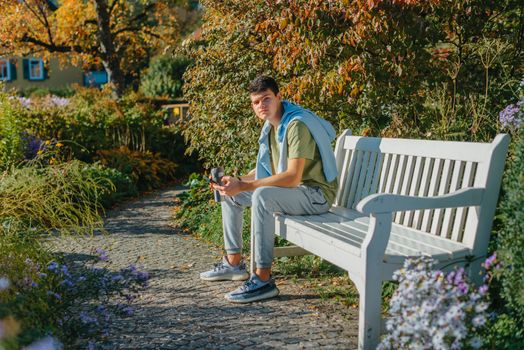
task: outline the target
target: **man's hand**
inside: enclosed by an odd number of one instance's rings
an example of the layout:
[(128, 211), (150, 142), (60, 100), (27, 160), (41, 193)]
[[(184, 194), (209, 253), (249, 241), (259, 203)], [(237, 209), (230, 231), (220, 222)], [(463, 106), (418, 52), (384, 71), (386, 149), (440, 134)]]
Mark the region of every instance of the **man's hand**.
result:
[(217, 184), (212, 184), (213, 188), (214, 189), (219, 191), (221, 195), (234, 196), (239, 193), (243, 191), (244, 191), (243, 186), (243, 182), (239, 181), (236, 177), (227, 176), (223, 176), (225, 177), (222, 177), (222, 181), (223, 185), (221, 186)]

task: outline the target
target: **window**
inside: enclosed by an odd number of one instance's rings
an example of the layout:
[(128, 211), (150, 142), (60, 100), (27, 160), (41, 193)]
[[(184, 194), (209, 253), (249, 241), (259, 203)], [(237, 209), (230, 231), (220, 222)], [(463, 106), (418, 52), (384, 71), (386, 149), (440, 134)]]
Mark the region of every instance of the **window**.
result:
[(103, 71), (88, 71), (84, 73), (84, 84), (85, 86), (94, 87), (100, 87), (105, 84), (108, 83), (108, 76), (106, 71), (105, 70)]
[(39, 59), (29, 59), (29, 80), (43, 80), (44, 78), (44, 69), (43, 60)]
[(10, 62), (7, 60), (0, 60), (0, 80), (8, 81), (11, 80), (11, 76), (10, 72), (11, 72), (10, 66)]

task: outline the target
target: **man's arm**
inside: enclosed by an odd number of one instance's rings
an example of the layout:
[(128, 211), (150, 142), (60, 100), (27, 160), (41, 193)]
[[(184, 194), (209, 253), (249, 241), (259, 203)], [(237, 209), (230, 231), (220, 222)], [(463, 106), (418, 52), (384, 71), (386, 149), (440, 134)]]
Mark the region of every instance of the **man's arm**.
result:
[(243, 177), (241, 182), (235, 177), (224, 176), (222, 179), (224, 186), (213, 185), (214, 189), (219, 190), (222, 195), (233, 196), (241, 192), (248, 191), (253, 191), (257, 188), (265, 186), (292, 187), (297, 187), (301, 182), (303, 172), (305, 164), (305, 159), (303, 158), (288, 159), (288, 166), (286, 171), (262, 179), (254, 180), (254, 173), (252, 181), (246, 179), (251, 173)]
[(249, 171), (248, 174), (241, 176), (238, 177), (243, 181), (251, 181), (255, 180), (256, 169), (253, 169)]

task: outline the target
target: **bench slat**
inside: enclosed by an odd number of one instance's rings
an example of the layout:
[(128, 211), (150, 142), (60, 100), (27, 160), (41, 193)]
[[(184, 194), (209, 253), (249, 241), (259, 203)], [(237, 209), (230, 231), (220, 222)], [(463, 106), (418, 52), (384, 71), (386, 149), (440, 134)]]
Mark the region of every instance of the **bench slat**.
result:
[[(405, 171), (405, 175), (401, 186), (399, 194), (403, 194), (408, 195), (410, 186), (413, 179), (414, 173), (415, 157), (408, 156), (407, 159), (408, 158)], [(403, 211), (396, 213), (396, 217), (395, 222), (402, 224), (403, 221), (405, 216), (406, 212)]]
[[(464, 162), (456, 161), (454, 165), (453, 172), (449, 192), (455, 192), (461, 188), (461, 180), (463, 175), (464, 167)], [(455, 218), (456, 208), (449, 208), (444, 210), (445, 212), (442, 227), (442, 237), (451, 238), (451, 231), (453, 227), (453, 222)]]
[[(444, 162), (444, 166), (443, 168), (439, 186), (438, 193), (439, 196), (449, 193), (451, 177), (451, 174), (453, 170), (453, 160), (445, 159)], [(440, 235), (442, 226), (443, 219), (443, 215), (444, 209), (435, 209), (433, 217), (433, 221), (431, 225), (431, 233), (435, 235)]]
[[(442, 171), (444, 160), (442, 159), (436, 159), (434, 167), (433, 172), (428, 175), (431, 176), (430, 186), (428, 196), (436, 196), (438, 192), (439, 182)], [(421, 230), (425, 232), (430, 232), (433, 216), (434, 210), (425, 210), (423, 214), (423, 220)]]
[(349, 165), (347, 170), (345, 166), (342, 166), (338, 169), (341, 169), (340, 173), (339, 186), (337, 193), (336, 205), (344, 205), (345, 201), (345, 196), (350, 184), (348, 180), (351, 178), (352, 170), (351, 163), (352, 165), (352, 157), (353, 151), (349, 150), (344, 154), (344, 165), (350, 164)]
[(462, 142), (425, 140), (385, 138), (350, 136), (345, 138), (344, 149), (356, 149), (364, 151), (398, 154), (423, 157), (440, 158), (463, 161), (482, 162), (489, 160), (489, 155), (493, 147), (492, 143)]
[(352, 177), (350, 179), (351, 182), (348, 195), (343, 202), (345, 207), (351, 207), (355, 194), (357, 190), (357, 186), (362, 170), (362, 164), (364, 160), (365, 156), (364, 152), (360, 151), (355, 151), (355, 169), (352, 173)]
[(362, 162), (360, 166), (360, 170), (358, 173), (358, 181), (354, 181), (356, 184), (355, 191), (352, 190), (348, 202), (348, 207), (354, 207), (360, 199), (362, 195), (362, 191), (368, 175), (369, 171), (368, 170), (370, 165), (371, 153), (373, 152), (364, 152), (362, 158)]
[[(466, 220), (468, 208), (457, 208), (457, 209), (453, 226), (451, 238), (454, 241), (461, 242), (464, 228)], [(475, 167), (475, 163), (467, 162), (465, 166), (462, 182), (462, 188), (473, 186)]]
[(379, 191), (380, 193), (384, 193), (386, 191), (386, 187), (388, 176), (392, 162), (393, 156), (392, 154), (380, 154), (384, 156), (381, 172), (379, 184)]
[[(416, 196), (420, 189), (422, 176), (423, 174), (424, 164), (425, 158), (421, 157), (417, 157), (414, 163), (414, 170), (413, 179), (408, 194), (411, 196)], [(406, 211), (404, 218), (403, 225), (410, 227), (413, 227), (414, 219), (415, 215), (415, 211)]]

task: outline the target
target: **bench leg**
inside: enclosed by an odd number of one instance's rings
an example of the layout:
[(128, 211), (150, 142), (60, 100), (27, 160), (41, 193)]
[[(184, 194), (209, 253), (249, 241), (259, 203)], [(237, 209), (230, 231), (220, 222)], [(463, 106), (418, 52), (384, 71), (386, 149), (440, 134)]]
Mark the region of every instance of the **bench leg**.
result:
[(382, 284), (380, 280), (371, 281), (369, 279), (363, 283), (359, 289), (359, 323), (358, 350), (375, 350), (380, 341), (381, 321), (381, 290)]

